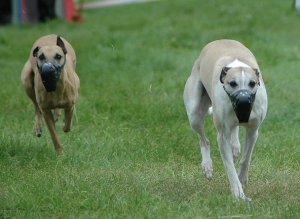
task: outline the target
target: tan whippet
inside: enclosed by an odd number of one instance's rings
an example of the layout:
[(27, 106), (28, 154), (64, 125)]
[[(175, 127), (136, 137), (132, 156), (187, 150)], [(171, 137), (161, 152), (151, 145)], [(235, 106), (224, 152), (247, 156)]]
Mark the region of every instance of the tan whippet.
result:
[(71, 45), (64, 39), (56, 35), (48, 35), (40, 38), (35, 42), (31, 50), (29, 58), (22, 71), (21, 78), (23, 84), (27, 95), (33, 102), (35, 110), (35, 120), (34, 131), (36, 136), (40, 137), (42, 133), (42, 119), (43, 117), (51, 136), (55, 149), (58, 154), (63, 154), (63, 149), (58, 139), (55, 124), (61, 114), (61, 109), (64, 109), (63, 131), (68, 133), (71, 129), (72, 120), (75, 109), (75, 104), (78, 98), (78, 90), (80, 86), (80, 81), (75, 71), (76, 63), (76, 57), (75, 52)]

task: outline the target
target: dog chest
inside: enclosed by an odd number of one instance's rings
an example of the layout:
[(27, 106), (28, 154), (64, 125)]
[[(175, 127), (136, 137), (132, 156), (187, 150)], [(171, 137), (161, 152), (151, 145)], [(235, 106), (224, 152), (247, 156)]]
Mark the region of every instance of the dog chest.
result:
[(63, 95), (58, 95), (53, 92), (49, 93), (44, 94), (46, 95), (37, 96), (37, 101), (41, 109), (46, 109), (65, 108), (69, 108), (73, 106), (76, 103), (77, 97), (75, 96), (72, 97)]

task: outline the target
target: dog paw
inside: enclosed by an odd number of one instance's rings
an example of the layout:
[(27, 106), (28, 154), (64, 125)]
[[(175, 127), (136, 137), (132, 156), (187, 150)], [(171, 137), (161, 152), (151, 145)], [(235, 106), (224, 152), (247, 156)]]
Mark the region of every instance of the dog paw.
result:
[(232, 152), (234, 163), (236, 161), (240, 154), (240, 147), (232, 147)]
[(246, 197), (244, 193), (243, 194), (239, 194), (236, 198), (239, 200), (246, 201), (252, 201), (251, 198)]
[(71, 126), (66, 124), (64, 119), (63, 122), (63, 131), (66, 132), (70, 132), (71, 128)]
[(244, 193), (241, 194), (241, 193), (237, 194), (234, 194), (235, 199), (243, 201), (250, 201), (248, 202), (252, 201), (251, 198), (246, 197)]
[(251, 198), (244, 196), (246, 197), (242, 200), (247, 201), (251, 202), (253, 200)]
[(58, 149), (60, 150), (56, 150), (57, 155), (60, 156), (64, 156), (65, 155), (63, 149)]
[(243, 189), (248, 183), (248, 176), (247, 175), (243, 176), (240, 175), (239, 178), (240, 184), (241, 182)]
[(63, 125), (63, 131), (66, 132), (70, 132), (71, 128), (69, 127), (65, 127), (67, 126)]
[(240, 187), (236, 187), (238, 188), (232, 189), (232, 193), (235, 199), (238, 200), (247, 201), (251, 201), (251, 199), (247, 197), (246, 196), (244, 193), (243, 189)]
[(42, 127), (38, 125), (35, 125), (33, 129), (34, 129), (34, 132), (37, 137), (41, 137), (42, 133)]
[(202, 168), (203, 172), (205, 176), (208, 180), (211, 180), (213, 175), (213, 171), (212, 162), (211, 160), (205, 162), (202, 162), (201, 167), (202, 165)]

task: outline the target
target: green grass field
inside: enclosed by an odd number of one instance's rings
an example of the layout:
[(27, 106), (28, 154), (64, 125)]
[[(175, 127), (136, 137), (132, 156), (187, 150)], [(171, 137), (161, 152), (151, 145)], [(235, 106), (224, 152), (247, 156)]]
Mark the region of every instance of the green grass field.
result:
[[(259, 218), (300, 218), (300, 174), (299, 170), (300, 144), (300, 74), (300, 13), (292, 9), (292, 1), (249, 1), (166, 0), (164, 1), (96, 9), (84, 11), (85, 23), (73, 24), (57, 19), (39, 25), (17, 27), (8, 25), (0, 27), (0, 73), (1, 77), (0, 102), (0, 218)], [(190, 129), (182, 99), (183, 89), (192, 67), (202, 48), (211, 41), (224, 38), (239, 40), (256, 55), (267, 88), (269, 103), (267, 116), (260, 129), (258, 140), (253, 153), (249, 174), (249, 184), (244, 191), (253, 202), (235, 201), (232, 197), (227, 177), (216, 142), (216, 132), (211, 117), (206, 117), (206, 133), (211, 142), (214, 176), (212, 181), (206, 180), (201, 169), (201, 158), (198, 136)], [(67, 134), (62, 131), (62, 121), (57, 121), (58, 134), (66, 155), (62, 157), (56, 156), (50, 136), (45, 124), (42, 138), (38, 138), (33, 135), (34, 115), (33, 105), (25, 94), (20, 78), (21, 71), (34, 41), (44, 34), (60, 34), (72, 44), (77, 54), (77, 72), (82, 82), (72, 131)]]

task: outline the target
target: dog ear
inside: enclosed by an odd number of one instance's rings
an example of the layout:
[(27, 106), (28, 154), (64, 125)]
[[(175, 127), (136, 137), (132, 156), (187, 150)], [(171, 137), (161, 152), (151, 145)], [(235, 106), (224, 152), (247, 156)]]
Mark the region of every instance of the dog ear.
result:
[(224, 80), (227, 74), (227, 71), (231, 68), (227, 67), (223, 67), (220, 75), (220, 81), (223, 85), (224, 84)]
[(38, 53), (38, 52), (40, 48), (38, 45), (33, 51), (32, 53), (33, 57), (37, 57)]
[(57, 46), (58, 46), (63, 50), (64, 54), (67, 54), (67, 50), (63, 41), (59, 35), (57, 37)]
[(258, 79), (258, 84), (260, 87), (260, 71), (259, 73), (258, 69), (253, 69)]

